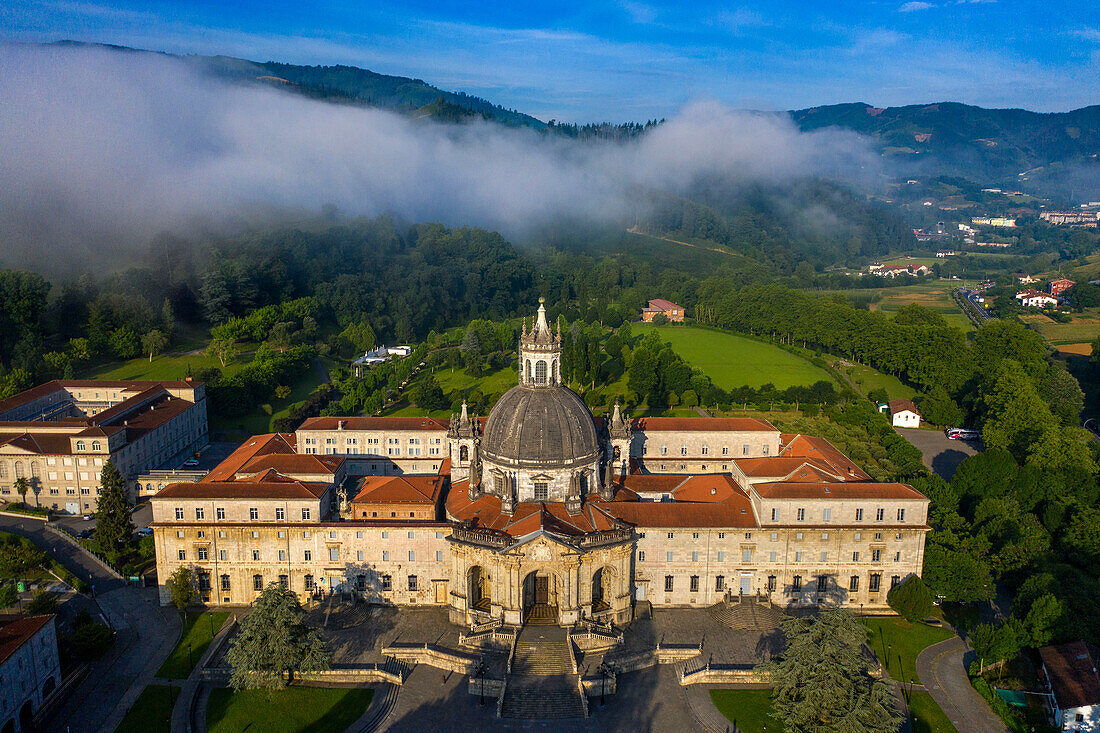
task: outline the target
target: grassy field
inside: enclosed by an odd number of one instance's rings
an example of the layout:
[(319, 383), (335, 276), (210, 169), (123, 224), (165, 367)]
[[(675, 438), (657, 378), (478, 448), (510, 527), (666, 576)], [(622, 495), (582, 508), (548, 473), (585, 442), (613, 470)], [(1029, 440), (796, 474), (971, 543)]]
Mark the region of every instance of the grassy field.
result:
[(188, 612), (181, 637), (179, 642), (157, 673), (158, 677), (169, 679), (186, 679), (212, 641), (211, 630), (215, 635), (228, 616), (227, 612), (208, 612)]
[(244, 367), (252, 357), (242, 356), (228, 362), (224, 368), (216, 357), (209, 357), (199, 353), (187, 354), (168, 354), (157, 356), (150, 362), (147, 355), (125, 362), (114, 362), (102, 365), (94, 369), (89, 378), (111, 380), (179, 380), (202, 369), (219, 368), (225, 376), (231, 376)]
[(918, 680), (914, 661), (920, 651), (934, 643), (950, 638), (955, 634), (945, 627), (931, 626), (919, 622), (911, 623), (899, 617), (879, 617), (877, 618), (864, 618), (863, 622), (869, 630), (868, 644), (881, 662), (887, 656), (886, 667), (890, 677), (897, 681)]
[(712, 701), (718, 710), (743, 733), (763, 733), (766, 725), (768, 732), (781, 733), (784, 729), (780, 721), (772, 716), (771, 703), (771, 689), (751, 690), (711, 689), (710, 693)]
[(248, 690), (237, 692), (227, 688), (212, 689), (208, 705), (206, 722), (209, 733), (240, 733), (245, 730), (269, 733), (342, 733), (368, 708), (373, 695), (373, 689), (290, 687), (280, 691)]
[(830, 375), (807, 360), (773, 345), (734, 334), (681, 325), (655, 326), (637, 324), (634, 329), (635, 334), (644, 334), (655, 328), (663, 340), (671, 343), (673, 349), (686, 361), (706, 373), (718, 387), (729, 389), (743, 386), (758, 387), (770, 382), (780, 390), (791, 386), (808, 385), (821, 380), (832, 381)]
[(170, 733), (172, 710), (181, 688), (174, 686), (153, 684), (146, 687), (131, 707), (115, 731), (115, 733)]
[(911, 691), (909, 695), (909, 706), (913, 721), (912, 729), (914, 733), (958, 733), (956, 728), (939, 707), (929, 693), (921, 691)]
[(1025, 314), (1020, 316), (1020, 320), (1043, 336), (1051, 345), (1074, 344), (1094, 341), (1100, 334), (1100, 308), (1089, 308), (1078, 314), (1073, 314), (1071, 322), (1062, 324), (1054, 321), (1047, 316), (1036, 313)]
[(868, 366), (856, 364), (842, 364), (840, 359), (833, 357), (825, 357), (837, 370), (846, 374), (864, 394), (879, 388), (885, 389), (891, 399), (912, 399), (916, 393), (915, 389), (903, 383), (896, 377), (882, 373)]

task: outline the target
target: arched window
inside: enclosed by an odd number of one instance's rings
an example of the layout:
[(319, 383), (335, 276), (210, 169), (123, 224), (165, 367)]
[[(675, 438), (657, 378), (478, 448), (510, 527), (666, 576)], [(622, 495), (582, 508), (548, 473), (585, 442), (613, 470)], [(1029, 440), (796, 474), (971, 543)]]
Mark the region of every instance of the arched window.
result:
[(38, 461), (33, 461), (30, 463), (31, 477), (34, 478), (40, 478), (40, 469)]
[(581, 496), (587, 495), (589, 482), (588, 472), (581, 472), (579, 479), (579, 485)]
[(94, 440), (91, 444), (91, 450), (97, 452), (101, 450), (101, 444), (99, 440)]
[(546, 384), (547, 380), (547, 363), (543, 360), (536, 361), (535, 370), (535, 384)]
[(6, 479), (8, 474), (7, 463), (0, 463), (0, 479)]
[(561, 381), (558, 373), (558, 365), (556, 360), (552, 360), (551, 362), (550, 377), (552, 382)]
[(16, 461), (14, 465), (15, 469), (15, 478), (24, 478), (24, 467), (22, 461)]
[(530, 360), (526, 360), (526, 382), (530, 384), (532, 377), (531, 364)]
[(459, 461), (464, 462), (469, 459), (469, 451), (468, 446), (462, 445), (464, 446), (460, 446), (459, 457)]
[(76, 450), (79, 451), (84, 451), (86, 450), (86, 446), (84, 441), (79, 439), (76, 443)]

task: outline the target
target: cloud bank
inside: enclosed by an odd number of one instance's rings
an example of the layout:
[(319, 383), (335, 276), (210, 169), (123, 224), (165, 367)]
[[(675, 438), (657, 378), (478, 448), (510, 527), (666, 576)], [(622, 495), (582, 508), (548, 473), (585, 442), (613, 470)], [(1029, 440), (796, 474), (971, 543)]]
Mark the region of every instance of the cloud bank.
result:
[(377, 110), (317, 102), (268, 86), (232, 85), (206, 76), (193, 65), (168, 57), (80, 48), (0, 46), (0, 262), (49, 270), (67, 260), (100, 263), (106, 270), (122, 266), (110, 257), (165, 232), (186, 233), (277, 211), (315, 211), (330, 203), (349, 216), (393, 213), (408, 220), (482, 226), (519, 238), (536, 227), (563, 217), (598, 222), (622, 222), (635, 210), (639, 188), (683, 192), (707, 180), (778, 181), (798, 176), (867, 170), (878, 158), (858, 135), (833, 130), (802, 134), (786, 116), (735, 111), (714, 103), (697, 103), (641, 139), (626, 144), (584, 143), (485, 123), (443, 125)]

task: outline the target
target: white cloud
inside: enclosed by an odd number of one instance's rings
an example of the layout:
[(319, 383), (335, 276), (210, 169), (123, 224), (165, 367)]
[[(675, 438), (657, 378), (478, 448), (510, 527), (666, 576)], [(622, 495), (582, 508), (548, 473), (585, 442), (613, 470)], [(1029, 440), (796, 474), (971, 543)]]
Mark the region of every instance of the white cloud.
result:
[(1081, 39), (1093, 42), (1100, 42), (1100, 28), (1085, 27), (1083, 28), (1073, 29), (1069, 31), (1070, 35)]
[(919, 0), (912, 0), (914, 1), (907, 2), (900, 6), (899, 11), (904, 13), (925, 10), (934, 7), (933, 4)]

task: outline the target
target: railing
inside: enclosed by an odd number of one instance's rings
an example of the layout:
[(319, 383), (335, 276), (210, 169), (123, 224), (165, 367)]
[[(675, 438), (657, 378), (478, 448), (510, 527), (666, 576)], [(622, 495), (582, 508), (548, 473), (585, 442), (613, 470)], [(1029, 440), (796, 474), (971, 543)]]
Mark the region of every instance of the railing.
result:
[(59, 536), (94, 560), (107, 573), (120, 580), (126, 580), (123, 576), (103, 558), (99, 555), (91, 550), (66, 531), (58, 529), (47, 522), (43, 525), (45, 530)]
[(498, 618), (493, 618), (481, 623), (476, 623), (471, 626), (470, 634), (474, 634), (479, 633), (484, 631), (497, 629), (504, 625), (503, 617)]
[(429, 643), (416, 644), (395, 642), (388, 646), (382, 646), (381, 654), (402, 661), (411, 661), (463, 674), (469, 674), (476, 666), (476, 659)]
[(578, 544), (582, 548), (589, 548), (618, 543), (631, 540), (633, 536), (633, 529), (617, 529), (597, 532), (583, 535)]
[(515, 638), (517, 633), (513, 630), (493, 629), (475, 633), (465, 634), (460, 633), (459, 638), (459, 644), (462, 646), (477, 646), (486, 641), (502, 642), (511, 643)]
[(734, 684), (757, 683), (767, 683), (771, 681), (771, 673), (748, 666), (722, 665), (716, 666), (709, 663), (709, 662), (691, 671), (682, 670), (679, 675), (679, 685), (684, 686), (695, 684), (723, 683)]
[(507, 661), (506, 669), (507, 673), (511, 673), (513, 665), (519, 634), (517, 633), (513, 635), (510, 647), (509, 655)]
[(584, 718), (589, 717), (589, 708), (588, 701), (583, 682), (579, 674), (577, 678), (578, 692), (580, 697)]
[(456, 527), (451, 534), (451, 538), (457, 541), (472, 544), (489, 547), (502, 548), (508, 547), (512, 544), (512, 540), (509, 536), (500, 534), (487, 530)]
[(572, 673), (577, 675), (579, 670), (573, 643), (571, 639), (567, 637), (566, 641), (569, 653)]
[[(497, 700), (496, 711), (496, 717), (501, 718), (502, 716), (504, 700), (506, 692), (507, 677), (501, 681), (500, 692)], [(510, 667), (510, 660), (509, 665)]]

